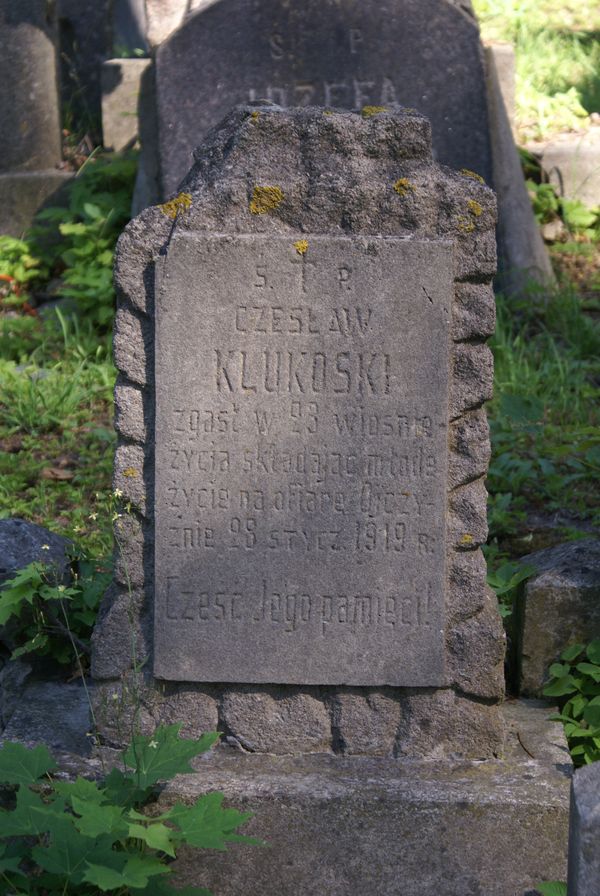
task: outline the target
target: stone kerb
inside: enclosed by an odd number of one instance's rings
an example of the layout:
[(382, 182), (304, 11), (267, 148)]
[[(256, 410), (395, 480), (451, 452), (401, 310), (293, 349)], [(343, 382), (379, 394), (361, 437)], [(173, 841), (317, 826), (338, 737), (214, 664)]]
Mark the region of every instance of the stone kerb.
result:
[[(118, 547), (114, 585), (105, 600), (94, 636), (93, 674), (97, 682), (97, 712), (106, 736), (117, 741), (136, 702), (145, 725), (182, 719), (189, 734), (216, 727), (247, 749), (274, 753), (323, 752), (420, 757), (488, 757), (501, 751), (503, 732), (498, 709), (503, 693), (504, 636), (494, 600), (485, 583), (485, 564), (480, 548), (487, 536), (485, 476), (489, 460), (489, 434), (483, 403), (492, 396), (492, 356), (484, 342), (494, 328), (494, 300), (490, 282), (495, 270), (495, 203), (492, 191), (469, 172), (455, 173), (432, 162), (429, 121), (411, 109), (364, 110), (364, 115), (313, 108), (285, 110), (272, 106), (250, 105), (230, 114), (195, 153), (196, 162), (176, 198), (148, 209), (130, 223), (120, 240), (116, 261), (118, 300), (114, 347), (119, 376), (116, 389), (116, 427), (119, 435), (113, 484), (120, 495), (124, 510), (114, 526)], [(155, 411), (154, 368), (155, 268), (169, 246), (185, 236), (213, 234), (287, 236), (300, 248), (314, 236), (398, 238), (451, 243), (454, 258), (449, 399), (447, 489), (445, 496), (446, 590), (443, 686), (420, 687), (305, 685), (166, 681), (153, 678)], [(276, 186), (279, 192), (261, 192), (261, 187)]]

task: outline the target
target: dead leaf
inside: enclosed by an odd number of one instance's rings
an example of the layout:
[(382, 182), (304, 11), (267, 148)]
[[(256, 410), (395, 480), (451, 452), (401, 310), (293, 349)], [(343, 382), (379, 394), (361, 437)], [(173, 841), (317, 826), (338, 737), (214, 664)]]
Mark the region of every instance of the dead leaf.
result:
[(42, 469), (41, 476), (44, 479), (58, 481), (67, 481), (73, 479), (75, 474), (70, 470), (58, 467), (50, 467)]

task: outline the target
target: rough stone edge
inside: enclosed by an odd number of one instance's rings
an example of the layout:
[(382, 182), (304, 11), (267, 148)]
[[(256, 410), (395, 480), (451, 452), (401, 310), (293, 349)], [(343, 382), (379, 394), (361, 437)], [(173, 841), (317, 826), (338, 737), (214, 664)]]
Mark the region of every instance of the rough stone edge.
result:
[[(487, 538), (484, 477), (480, 457), (458, 457), (452, 436), (491, 396), (494, 362), (485, 342), (490, 333), (494, 313), (490, 309), (491, 281), (496, 269), (495, 235), (496, 207), (490, 191), (476, 181), (461, 177), (470, 199), (482, 209), (474, 217), (443, 198), (435, 236), (455, 238), (455, 271), (452, 319), (451, 372), (449, 422), (449, 461), (460, 460), (462, 481), (456, 485), (449, 474), (447, 543), (448, 549), (448, 616), (446, 634), (448, 685), (454, 689), (459, 703), (478, 705), (492, 727), (499, 722), (497, 702), (504, 696), (503, 657), (476, 649), (482, 644), (503, 643), (502, 627), (493, 597), (485, 591), (483, 572), (470, 573), (484, 595), (480, 607), (462, 618), (463, 588), (450, 574), (450, 567), (461, 563), (461, 554), (481, 555), (480, 546)], [(120, 372), (117, 390), (119, 440), (115, 461), (114, 485), (127, 510), (136, 519), (146, 545), (154, 530), (150, 515), (153, 469), (142, 438), (152, 432), (151, 403), (153, 324), (153, 262), (165, 247), (174, 224), (155, 206), (132, 221), (121, 237), (115, 272), (118, 302), (115, 336), (115, 361)], [(117, 551), (117, 569), (125, 555), (139, 568), (144, 568), (144, 549), (139, 536), (124, 535)], [(344, 735), (336, 724), (336, 689), (330, 687), (324, 701), (331, 715), (333, 749), (343, 750)], [(225, 688), (220, 699), (219, 727), (229, 729), (227, 715), (224, 711)], [(439, 166), (441, 186), (461, 175)], [(108, 678), (109, 669), (102, 669), (97, 659), (92, 670), (99, 678)], [(465, 294), (475, 294), (470, 316), (465, 314)], [(129, 264), (126, 271), (119, 267), (120, 251), (128, 252)], [(489, 452), (489, 436), (480, 440), (482, 453)], [(373, 692), (386, 693), (382, 687), (360, 697), (363, 702), (372, 699)], [(128, 588), (121, 575), (116, 589)], [(479, 299), (483, 314), (473, 313)], [(487, 674), (481, 675), (481, 661), (487, 666)], [(101, 640), (101, 626), (95, 634), (95, 640)], [(401, 688), (396, 701), (403, 700)], [(140, 423), (140, 407), (145, 421)], [(306, 688), (307, 700), (312, 689)], [(277, 686), (278, 693), (286, 686)]]

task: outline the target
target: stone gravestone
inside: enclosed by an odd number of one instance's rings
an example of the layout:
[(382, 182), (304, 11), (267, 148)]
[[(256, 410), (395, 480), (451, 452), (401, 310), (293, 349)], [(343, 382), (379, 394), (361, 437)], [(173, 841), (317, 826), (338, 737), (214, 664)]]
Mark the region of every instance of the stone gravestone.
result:
[[(132, 508), (118, 523), (117, 591), (96, 634), (95, 676), (116, 679), (131, 662), (127, 620), (134, 600), (142, 653), (166, 694), (202, 707), (201, 725), (223, 713), (233, 737), (285, 753), (294, 737), (305, 749), (332, 748), (337, 727), (350, 748), (359, 750), (365, 715), (385, 730), (369, 751), (427, 754), (441, 737), (451, 751), (484, 757), (498, 750), (502, 737), (496, 703), (502, 696), (503, 637), (479, 548), (487, 533), (484, 480), (489, 454), (488, 430), (482, 403), (491, 393), (492, 360), (485, 342), (495, 319), (490, 282), (495, 266), (493, 193), (476, 178), (440, 169), (431, 158), (429, 122), (413, 111), (346, 114), (319, 109), (290, 112), (259, 106), (238, 111), (210, 136), (177, 199), (146, 211), (128, 227), (118, 250), (117, 283), (121, 298), (116, 323), (115, 356), (118, 367), (116, 485)], [(269, 732), (269, 707), (283, 699), (288, 707), (287, 734)], [(150, 682), (149, 713), (170, 713), (166, 701)], [(384, 689), (370, 703), (361, 688)], [(424, 733), (434, 711), (436, 732)]]
[(115, 331), (117, 448), (114, 480), (121, 502), (114, 587), (105, 599), (92, 646), (96, 717), (111, 745), (128, 738), (133, 716), (149, 732), (157, 722), (183, 722), (186, 735), (217, 727), (234, 750), (221, 749), (192, 777), (164, 793), (166, 804), (215, 787), (256, 811), (255, 831), (269, 846), (228, 857), (181, 857), (182, 882), (214, 888), (226, 896), (320, 892), (352, 896), (366, 891), (417, 896), (512, 895), (548, 874), (565, 876), (569, 778), (553, 767), (565, 757), (516, 717), (507, 727), (502, 718), (504, 637), (479, 546), (486, 538), (485, 487), (490, 445), (483, 403), (491, 392), (492, 362), (484, 340), (493, 328), (494, 196), (478, 179), (441, 168), (432, 160), (429, 122), (415, 111), (349, 113), (255, 105), (236, 109), (208, 136), (179, 195), (133, 219), (120, 240), (115, 264), (119, 302)]
[(435, 158), (455, 168), (473, 169), (491, 183), (492, 170), (488, 131), (484, 66), (477, 25), (469, 2), (446, 0), (384, 0), (374, 3), (339, 0), (256, 2), (252, 0), (224, 0), (206, 5), (189, 19), (158, 48), (156, 59), (156, 91), (159, 182), (154, 202), (171, 194), (189, 169), (192, 151), (234, 104), (265, 99), (283, 106), (319, 105), (357, 110), (366, 105), (389, 106), (398, 103), (418, 109), (432, 121)]
[(69, 175), (55, 169), (61, 158), (61, 139), (57, 83), (56, 16), (52, 5), (42, 0), (0, 0), (0, 119), (2, 123), (0, 142), (0, 232), (20, 236), (44, 201), (64, 184)]

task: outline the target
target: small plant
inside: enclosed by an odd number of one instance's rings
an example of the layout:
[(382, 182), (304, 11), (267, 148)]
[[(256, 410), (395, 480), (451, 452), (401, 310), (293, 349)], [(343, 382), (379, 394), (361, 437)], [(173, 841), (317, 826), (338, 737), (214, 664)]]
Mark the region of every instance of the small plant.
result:
[(487, 582), (497, 595), (500, 615), (504, 618), (509, 617), (512, 613), (518, 586), (536, 572), (535, 568), (523, 563), (507, 561), (488, 571)]
[(540, 895), (541, 896), (567, 896), (567, 884), (563, 882), (553, 881), (548, 881), (542, 883), (536, 884), (536, 888)]
[(549, 670), (550, 680), (543, 692), (545, 696), (558, 698), (561, 713), (551, 716), (553, 721), (562, 721), (574, 765), (579, 766), (600, 760), (600, 639), (596, 639), (587, 646), (580, 644), (570, 646), (561, 653), (561, 663), (554, 663)]
[(56, 570), (39, 562), (34, 562), (23, 568), (5, 584), (0, 592), (0, 627), (12, 619), (16, 621), (13, 637), (18, 644), (13, 651), (12, 658), (32, 653), (49, 657), (61, 664), (74, 664), (78, 657), (89, 655), (89, 642), (102, 595), (112, 578), (108, 563), (94, 562), (81, 557), (77, 561), (78, 571), (72, 585), (63, 585)]
[(50, 775), (56, 764), (44, 745), (29, 750), (17, 743), (7, 742), (0, 751), (0, 782), (17, 790), (11, 807), (0, 809), (0, 893), (39, 896), (95, 896), (100, 891), (121, 896), (178, 896), (211, 896), (207, 889), (195, 887), (177, 889), (170, 884), (174, 876), (171, 865), (181, 844), (198, 848), (224, 850), (229, 842), (257, 843), (236, 831), (252, 814), (222, 807), (223, 795), (215, 792), (202, 796), (189, 806), (178, 802), (162, 814), (147, 814), (144, 810), (155, 803), (160, 791), (159, 784), (181, 773), (191, 772), (190, 759), (208, 751), (218, 738), (216, 733), (205, 734), (197, 740), (179, 738), (180, 724), (159, 727), (152, 736), (136, 735), (123, 755), (124, 772), (115, 767), (101, 783), (79, 777), (73, 781), (57, 781)]

